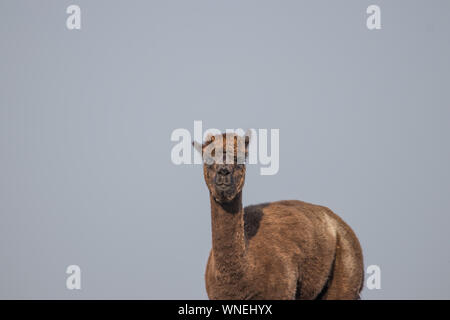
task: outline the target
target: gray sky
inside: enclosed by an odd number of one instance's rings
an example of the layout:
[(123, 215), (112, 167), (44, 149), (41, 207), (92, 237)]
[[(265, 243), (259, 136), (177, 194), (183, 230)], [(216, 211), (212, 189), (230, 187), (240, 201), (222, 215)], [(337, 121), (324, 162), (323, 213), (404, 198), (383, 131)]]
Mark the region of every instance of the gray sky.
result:
[[(286, 199), (297, 199), (330, 207), (356, 231), (363, 248), (366, 266), (376, 264), (382, 268), (382, 290), (363, 290), (363, 299), (450, 298), (450, 232), (450, 168), (450, 94), (448, 88), (450, 78), (449, 1), (440, 1), (222, 1), (75, 1), (81, 8), (82, 29), (70, 31), (66, 28), (66, 9), (73, 1), (15, 1), (0, 1), (0, 298), (102, 298), (205, 299), (204, 271), (211, 242), (208, 192), (199, 166), (175, 166), (170, 159), (172, 130), (180, 127), (193, 131), (193, 120), (202, 120), (205, 128), (280, 128), (280, 171), (274, 176), (260, 176), (258, 165), (248, 168), (244, 197), (244, 205)], [(74, 263), (82, 269), (82, 290), (67, 290), (65, 268)], [(366, 26), (366, 7), (375, 3), (381, 7), (382, 30), (369, 31)]]

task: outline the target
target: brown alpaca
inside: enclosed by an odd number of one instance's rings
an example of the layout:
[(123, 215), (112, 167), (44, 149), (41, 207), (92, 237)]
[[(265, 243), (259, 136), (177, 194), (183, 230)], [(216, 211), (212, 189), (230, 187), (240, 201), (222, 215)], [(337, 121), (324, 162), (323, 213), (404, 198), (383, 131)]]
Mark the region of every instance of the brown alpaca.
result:
[[(242, 208), (242, 189), (244, 184), (246, 168), (238, 156), (243, 153), (247, 157), (249, 140), (249, 136), (241, 137), (233, 134), (210, 136), (203, 145), (193, 142), (196, 149), (203, 154), (204, 163), (203, 167), (205, 180), (210, 193), (212, 228), (212, 249), (209, 256), (205, 276), (207, 293), (210, 299), (359, 299), (364, 277), (362, 251), (358, 240), (351, 228), (328, 208), (299, 201), (281, 201), (250, 206)], [(214, 161), (228, 154), (234, 163)], [(215, 156), (218, 149), (223, 155)], [(209, 152), (209, 158), (204, 156)]]

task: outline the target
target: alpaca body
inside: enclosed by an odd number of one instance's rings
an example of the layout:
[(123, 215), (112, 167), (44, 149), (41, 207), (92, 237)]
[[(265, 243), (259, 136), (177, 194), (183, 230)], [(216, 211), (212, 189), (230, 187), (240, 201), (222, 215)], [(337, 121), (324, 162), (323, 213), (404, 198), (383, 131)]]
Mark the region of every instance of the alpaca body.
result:
[(194, 147), (202, 154), (204, 176), (210, 195), (212, 230), (212, 249), (208, 260), (205, 277), (208, 296), (212, 299), (358, 299), (363, 283), (363, 261), (361, 248), (357, 238), (348, 225), (328, 208), (299, 201), (282, 201), (246, 207), (242, 207), (242, 191), (245, 179), (246, 167), (243, 161), (248, 155), (249, 135), (242, 137), (232, 134), (224, 134), (209, 137), (203, 145), (194, 143)]
[[(348, 225), (328, 208), (299, 201), (281, 201), (247, 207), (233, 212), (212, 200), (213, 247), (209, 257), (205, 277), (208, 297), (214, 299), (358, 299), (364, 277), (362, 253), (358, 240)], [(237, 241), (228, 241), (231, 235)]]

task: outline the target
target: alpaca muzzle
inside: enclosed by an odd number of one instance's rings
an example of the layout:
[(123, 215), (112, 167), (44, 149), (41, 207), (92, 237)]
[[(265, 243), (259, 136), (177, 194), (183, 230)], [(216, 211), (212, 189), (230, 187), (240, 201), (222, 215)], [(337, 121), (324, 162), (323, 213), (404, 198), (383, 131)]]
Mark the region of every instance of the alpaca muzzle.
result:
[(215, 178), (215, 182), (216, 186), (223, 189), (230, 188), (232, 184), (233, 181), (232, 176), (231, 174), (223, 175), (218, 173)]

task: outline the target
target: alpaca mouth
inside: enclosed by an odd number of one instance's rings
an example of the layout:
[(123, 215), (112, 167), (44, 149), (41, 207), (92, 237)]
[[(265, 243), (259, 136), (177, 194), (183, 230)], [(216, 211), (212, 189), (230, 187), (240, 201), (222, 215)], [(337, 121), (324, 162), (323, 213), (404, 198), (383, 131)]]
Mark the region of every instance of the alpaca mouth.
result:
[(230, 189), (232, 185), (231, 184), (223, 183), (216, 183), (216, 188), (220, 190), (226, 190)]
[(222, 186), (222, 188), (219, 188), (217, 185), (216, 188), (215, 195), (214, 197), (217, 202), (227, 202), (231, 200), (234, 196), (234, 189), (230, 186)]

